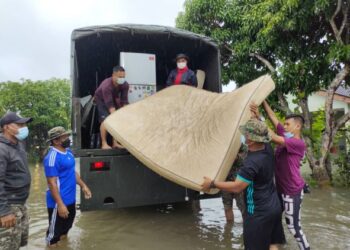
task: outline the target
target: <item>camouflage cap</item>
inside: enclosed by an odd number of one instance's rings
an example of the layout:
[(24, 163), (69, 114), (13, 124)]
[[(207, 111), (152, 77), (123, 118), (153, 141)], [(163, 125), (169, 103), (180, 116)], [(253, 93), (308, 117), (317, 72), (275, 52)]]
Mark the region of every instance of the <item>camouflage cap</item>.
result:
[(269, 134), (268, 135), (268, 130), (267, 125), (263, 122), (256, 119), (251, 119), (247, 121), (247, 123), (239, 127), (240, 132), (244, 135), (248, 135), (248, 139), (255, 142), (261, 142), (266, 143), (272, 140), (271, 139), (271, 138)]
[(60, 137), (64, 135), (69, 135), (71, 134), (71, 130), (67, 130), (66, 132), (65, 128), (64, 128), (60, 126), (52, 128), (48, 132), (48, 137), (47, 142), (51, 141)]

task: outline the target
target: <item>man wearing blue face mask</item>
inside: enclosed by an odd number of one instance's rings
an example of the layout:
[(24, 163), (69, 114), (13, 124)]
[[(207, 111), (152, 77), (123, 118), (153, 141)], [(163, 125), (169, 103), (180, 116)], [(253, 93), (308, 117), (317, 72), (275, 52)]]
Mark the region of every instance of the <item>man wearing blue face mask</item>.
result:
[(23, 246), (27, 245), (29, 220), (27, 209), (25, 204), (29, 195), (31, 179), (27, 161), (27, 156), (24, 145), (22, 141), (26, 139), (29, 133), (27, 123), (31, 122), (33, 118), (23, 118), (13, 112), (9, 112), (0, 119), (0, 125), (2, 129), (0, 136), (0, 249), (5, 250), (15, 250)]
[[(98, 113), (100, 125), (100, 131), (101, 137), (102, 149), (111, 149), (107, 142), (107, 132), (103, 124), (103, 122), (107, 116), (125, 105), (129, 104), (128, 99), (129, 84), (125, 80), (125, 69), (120, 66), (114, 66), (112, 76), (104, 80), (95, 91), (94, 99), (97, 106)], [(122, 146), (116, 141), (113, 142), (113, 147), (118, 148), (122, 148)]]

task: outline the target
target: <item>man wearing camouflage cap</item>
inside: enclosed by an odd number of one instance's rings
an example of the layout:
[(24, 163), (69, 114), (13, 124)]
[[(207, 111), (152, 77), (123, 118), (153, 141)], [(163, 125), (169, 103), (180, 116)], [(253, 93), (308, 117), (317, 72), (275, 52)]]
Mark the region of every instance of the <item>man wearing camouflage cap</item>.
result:
[(244, 190), (245, 192), (246, 211), (243, 222), (243, 234), (245, 249), (254, 250), (278, 249), (277, 244), (285, 244), (285, 238), (281, 220), (282, 210), (281, 206), (274, 183), (274, 156), (273, 151), (269, 143), (271, 139), (269, 135), (267, 126), (262, 122), (256, 119), (250, 119), (247, 123), (239, 128), (243, 138), (242, 142), (248, 146), (248, 154), (243, 163), (243, 165), (238, 172), (237, 177), (235, 181), (223, 182), (212, 180), (206, 176), (202, 185), (203, 191), (207, 191), (213, 188), (217, 188), (221, 190), (239, 193)]
[[(304, 194), (305, 182), (301, 174), (301, 164), (306, 152), (306, 145), (302, 137), (302, 131), (304, 123), (304, 118), (299, 114), (290, 114), (286, 116), (283, 125), (279, 120), (267, 101), (263, 101), (263, 106), (271, 122), (275, 128), (275, 131), (271, 130), (269, 132), (272, 138), (272, 142), (276, 144), (275, 151), (275, 178), (277, 191), (283, 204), (286, 224), (289, 231), (293, 235), (301, 250), (310, 250), (310, 245), (302, 229), (301, 220), (301, 206)], [(252, 113), (257, 117), (261, 116), (257, 105), (251, 104), (250, 108)]]
[(69, 137), (72, 131), (67, 131), (62, 127), (56, 127), (48, 131), (48, 141), (51, 144), (48, 152), (44, 159), (43, 163), (49, 189), (47, 190), (46, 199), (49, 216), (49, 227), (46, 234), (46, 241), (49, 246), (55, 246), (58, 242), (67, 236), (68, 232), (72, 226), (74, 221), (76, 210), (75, 204), (76, 200), (76, 184), (79, 184), (84, 194), (86, 199), (91, 198), (91, 193), (88, 187), (81, 179), (79, 174), (75, 170), (75, 161), (74, 156), (69, 148), (71, 143)]

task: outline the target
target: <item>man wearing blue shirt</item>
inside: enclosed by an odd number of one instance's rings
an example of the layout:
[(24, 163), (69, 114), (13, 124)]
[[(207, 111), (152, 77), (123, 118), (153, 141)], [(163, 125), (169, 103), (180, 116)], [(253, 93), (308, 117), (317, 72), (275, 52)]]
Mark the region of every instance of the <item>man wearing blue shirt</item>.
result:
[(51, 145), (49, 150), (43, 162), (48, 185), (48, 189), (46, 195), (46, 199), (49, 217), (49, 227), (46, 234), (47, 245), (52, 246), (56, 245), (58, 241), (66, 237), (70, 228), (72, 227), (76, 211), (75, 205), (76, 199), (76, 184), (79, 184), (84, 194), (86, 199), (91, 198), (91, 193), (88, 187), (81, 179), (79, 175), (75, 170), (75, 161), (74, 156), (69, 148), (71, 142), (70, 141), (69, 136), (72, 132), (66, 130), (62, 127), (55, 127), (48, 132), (48, 141)]

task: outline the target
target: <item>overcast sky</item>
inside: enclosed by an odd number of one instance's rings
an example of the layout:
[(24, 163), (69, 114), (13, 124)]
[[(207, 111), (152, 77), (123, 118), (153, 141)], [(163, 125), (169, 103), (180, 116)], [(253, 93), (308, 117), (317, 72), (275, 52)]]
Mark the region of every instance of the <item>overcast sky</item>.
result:
[(175, 27), (175, 19), (179, 12), (183, 10), (184, 0), (0, 0), (0, 81), (17, 81), (22, 78), (34, 80), (44, 80), (52, 77), (63, 78), (69, 78), (70, 70), (69, 60), (70, 52), (70, 36), (73, 29), (87, 26), (126, 23), (153, 24), (171, 26)]

